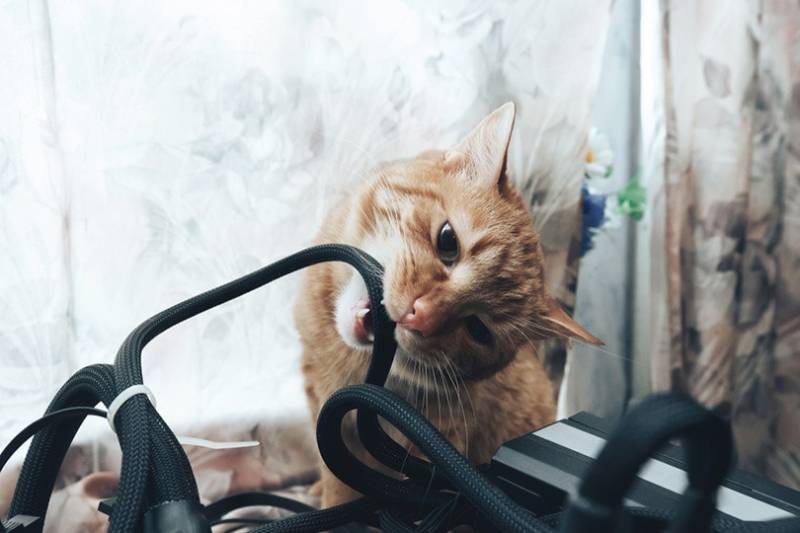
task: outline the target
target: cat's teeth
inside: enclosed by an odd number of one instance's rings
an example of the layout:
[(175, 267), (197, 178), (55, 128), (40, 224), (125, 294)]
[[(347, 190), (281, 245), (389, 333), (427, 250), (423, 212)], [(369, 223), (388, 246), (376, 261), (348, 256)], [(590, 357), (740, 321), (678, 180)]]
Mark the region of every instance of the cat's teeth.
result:
[(385, 299), (381, 299), (380, 303), (381, 305), (385, 305)]
[(369, 313), (369, 309), (360, 309), (360, 310), (356, 312), (356, 316), (358, 319), (362, 319)]
[(370, 342), (374, 342), (375, 338), (374, 339), (374, 334), (371, 332), (369, 332), (367, 336), (367, 340)]

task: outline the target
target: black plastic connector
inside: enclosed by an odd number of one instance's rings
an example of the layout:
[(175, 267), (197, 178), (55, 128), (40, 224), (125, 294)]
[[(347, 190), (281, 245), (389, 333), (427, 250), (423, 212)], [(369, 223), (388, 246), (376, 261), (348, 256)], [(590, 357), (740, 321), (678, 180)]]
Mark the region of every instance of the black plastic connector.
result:
[[(144, 515), (142, 532), (147, 533), (211, 533), (211, 528), (205, 508), (201, 505), (185, 500), (179, 500), (162, 503), (149, 509)], [(99, 501), (98, 510), (106, 515), (111, 516), (116, 500), (116, 496)]]
[(37, 523), (40, 519), (40, 517), (27, 515), (15, 515), (15, 516), (6, 520), (2, 521), (3, 531), (10, 533), (12, 532), (21, 533), (25, 531), (31, 531), (33, 525)]
[(143, 527), (144, 533), (211, 533), (211, 527), (205, 515), (203, 506), (186, 500), (166, 502), (151, 508), (144, 514)]

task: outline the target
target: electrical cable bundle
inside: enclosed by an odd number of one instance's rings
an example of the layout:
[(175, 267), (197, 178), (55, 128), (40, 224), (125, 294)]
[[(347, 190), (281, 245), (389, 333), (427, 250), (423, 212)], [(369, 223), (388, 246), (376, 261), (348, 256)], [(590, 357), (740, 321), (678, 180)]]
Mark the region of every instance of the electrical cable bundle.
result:
[[(732, 443), (729, 426), (686, 397), (662, 395), (642, 404), (627, 417), (628, 426), (613, 436), (562, 516), (537, 518), (490, 482), (480, 468), (470, 464), (412, 405), (384, 387), (395, 354), (394, 326), (382, 305), (382, 267), (376, 260), (355, 247), (332, 244), (308, 248), (240, 278), (179, 303), (145, 321), (127, 337), (118, 352), (114, 365), (96, 364), (77, 371), (58, 391), (43, 417), (24, 429), (0, 455), (0, 470), (27, 438), (34, 437), (24, 462), (9, 513), (0, 531), (42, 532), (47, 506), (66, 452), (86, 416), (107, 416), (95, 406), (101, 403), (109, 407), (108, 415), (123, 453), (118, 493), (112, 501), (104, 501), (100, 508), (110, 515), (110, 532), (208, 533), (215, 524), (232, 523), (242, 527), (266, 521), (255, 532), (352, 531), (354, 521), (374, 526), (390, 533), (442, 532), (464, 523), (500, 532), (613, 531), (622, 521), (632, 527), (642, 523), (677, 524), (672, 531), (715, 531), (724, 526), (714, 515), (714, 494), (731, 463)], [(143, 383), (141, 357), (144, 347), (164, 331), (209, 309), (243, 295), (294, 271), (327, 261), (342, 261), (354, 267), (366, 282), (371, 306), (374, 336), (373, 351), (365, 383), (348, 386), (331, 395), (318, 416), (317, 439), (322, 458), (335, 475), (366, 497), (325, 510), (314, 510), (298, 502), (270, 494), (248, 493), (231, 496), (204, 507), (200, 502), (194, 475), (181, 444), (156, 410)], [(643, 461), (661, 444), (675, 435), (687, 440), (690, 486), (673, 512), (624, 510), (621, 501)], [(405, 474), (406, 479), (397, 479), (364, 465), (349, 451), (341, 435), (342, 419), (356, 409), (359, 439), (372, 456), (388, 469)], [(297, 513), (287, 518), (271, 521), (223, 517), (232, 510), (252, 505), (271, 505)], [(379, 426), (378, 416), (394, 426), (423, 453), (428, 461), (411, 456)], [(631, 448), (631, 431), (646, 428)], [(609, 467), (624, 474), (607, 476)], [(648, 414), (654, 408), (660, 414), (654, 418)]]

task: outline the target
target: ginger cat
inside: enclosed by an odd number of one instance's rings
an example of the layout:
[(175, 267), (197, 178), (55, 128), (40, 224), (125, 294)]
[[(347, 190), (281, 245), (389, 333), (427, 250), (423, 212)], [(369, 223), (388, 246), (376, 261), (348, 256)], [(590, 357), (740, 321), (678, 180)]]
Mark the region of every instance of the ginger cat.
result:
[[(514, 104), (507, 103), (485, 118), (460, 144), (450, 150), (425, 152), (415, 158), (384, 164), (330, 211), (317, 239), (317, 243), (346, 243), (363, 249), (384, 264), (384, 303), (390, 317), (397, 323), (395, 335), (399, 347), (387, 386), (413, 403), (473, 463), (488, 462), (500, 444), (554, 420), (553, 389), (536, 355), (538, 341), (551, 336), (574, 337), (596, 345), (601, 342), (572, 320), (546, 291), (539, 238), (525, 204), (507, 175), (505, 163), (515, 116)], [(364, 380), (371, 351), (370, 318), (366, 287), (356, 271), (344, 264), (326, 263), (308, 269), (294, 313), (302, 343), (305, 386), (314, 423), (324, 401), (338, 388)], [(318, 487), (324, 508), (354, 499), (358, 494), (335, 478), (323, 465)], [(362, 461), (376, 465), (359, 443), (351, 419), (344, 431), (347, 444)]]

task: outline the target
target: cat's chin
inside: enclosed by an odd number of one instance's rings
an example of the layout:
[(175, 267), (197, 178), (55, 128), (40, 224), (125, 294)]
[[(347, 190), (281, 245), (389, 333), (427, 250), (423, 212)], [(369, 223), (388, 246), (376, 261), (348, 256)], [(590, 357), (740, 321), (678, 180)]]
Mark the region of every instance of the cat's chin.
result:
[(403, 384), (414, 386), (415, 390), (421, 387), (432, 391), (449, 389), (462, 382), (456, 369), (439, 365), (426, 360), (416, 355), (412, 355), (399, 348), (397, 352), (391, 369), (389, 383), (396, 388), (402, 388)]
[[(397, 342), (400, 349), (407, 354), (414, 354), (425, 353), (430, 346), (427, 340), (417, 333), (398, 326), (395, 329), (395, 339)], [(410, 358), (422, 361), (422, 358), (417, 356), (407, 355)]]

